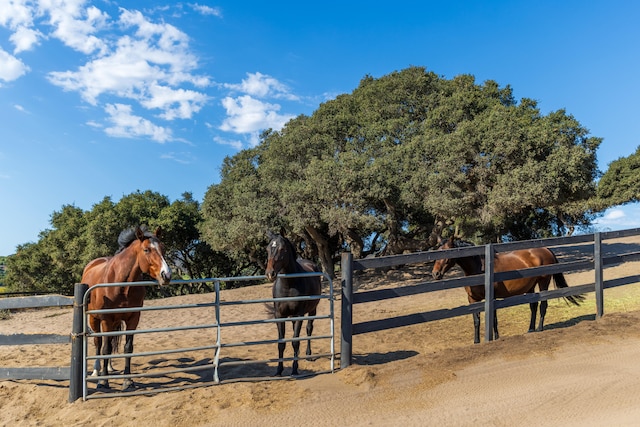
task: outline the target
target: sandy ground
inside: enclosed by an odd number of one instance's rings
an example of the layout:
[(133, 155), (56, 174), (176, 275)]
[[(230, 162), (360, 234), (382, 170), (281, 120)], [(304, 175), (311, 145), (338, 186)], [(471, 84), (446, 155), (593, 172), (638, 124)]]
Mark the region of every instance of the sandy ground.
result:
[[(493, 342), (472, 345), (472, 320), (466, 316), (353, 337), (354, 365), (341, 370), (337, 356), (335, 373), (321, 373), (331, 369), (330, 358), (323, 356), (314, 361), (300, 361), (302, 377), (270, 381), (265, 378), (275, 373), (275, 365), (266, 360), (277, 357), (276, 345), (228, 347), (221, 350), (220, 385), (207, 385), (213, 378), (211, 369), (136, 380), (140, 390), (181, 385), (196, 386), (187, 390), (68, 403), (68, 382), (26, 380), (16, 381), (0, 380), (0, 425), (193, 426), (254, 426), (271, 425), (294, 426), (471, 426), (566, 426), (637, 425), (640, 417), (640, 287), (634, 284), (605, 291), (605, 316), (596, 320), (593, 293), (581, 307), (569, 307), (561, 300), (550, 301), (545, 332), (527, 334), (529, 308), (522, 306), (499, 311), (501, 339)], [(354, 322), (466, 305), (466, 295), (461, 288), (397, 299), (382, 305), (378, 303), (359, 304), (354, 310)], [(72, 313), (67, 308), (14, 312), (9, 320), (0, 320), (0, 333), (70, 333)], [(0, 346), (1, 366), (68, 366), (70, 345)], [(215, 334), (210, 328), (190, 331), (136, 335), (136, 352), (210, 345)], [(160, 372), (175, 368), (209, 366), (214, 357), (212, 349), (133, 359), (132, 368), (135, 373)], [(182, 325), (206, 325), (214, 322), (212, 309), (197, 309), (143, 312), (140, 329)], [(427, 267), (364, 275), (357, 280), (358, 289), (373, 289), (429, 280)], [(222, 328), (222, 341), (235, 343), (276, 338), (274, 324)], [(268, 317), (260, 304), (225, 305), (221, 310), (223, 323)], [(223, 302), (270, 297), (270, 284), (222, 291)], [(210, 302), (213, 295), (193, 295), (146, 302), (147, 307)], [(605, 279), (640, 274), (640, 262), (631, 262), (605, 269)], [(593, 282), (593, 271), (567, 274), (570, 286)], [(330, 339), (312, 341), (314, 355), (330, 351)], [(327, 320), (316, 320), (314, 335), (328, 335), (331, 327)], [(329, 313), (329, 302), (321, 300), (319, 314)], [(622, 247), (638, 250), (638, 243), (623, 241)], [(336, 304), (336, 330), (339, 331), (339, 297)], [(262, 362), (234, 366), (232, 362), (249, 360)], [(290, 362), (285, 362), (285, 375), (290, 373)], [(121, 382), (112, 379), (111, 385), (115, 390)], [(117, 360), (115, 369), (121, 369), (122, 361)], [(292, 356), (289, 346), (284, 356)]]

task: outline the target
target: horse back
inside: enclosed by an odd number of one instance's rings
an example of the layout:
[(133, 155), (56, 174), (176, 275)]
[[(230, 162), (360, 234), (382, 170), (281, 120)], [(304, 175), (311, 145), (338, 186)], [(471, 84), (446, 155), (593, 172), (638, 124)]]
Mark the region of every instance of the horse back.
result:
[[(139, 286), (125, 286), (121, 287), (100, 287), (92, 291), (89, 302), (89, 310), (99, 309), (130, 307), (141, 307), (146, 293), (146, 288)], [(90, 288), (97, 284), (110, 283), (118, 282), (113, 264), (114, 257), (101, 257), (91, 261), (84, 267), (81, 283), (87, 284)], [(126, 318), (131, 316), (135, 313), (125, 313), (116, 317)], [(98, 315), (99, 319), (105, 315)]]
[[(502, 253), (498, 253), (495, 258), (494, 272), (500, 272), (509, 271), (537, 267), (557, 263), (556, 259), (552, 252), (546, 248), (532, 248)], [(502, 282), (496, 282), (495, 289), (495, 297), (507, 297), (521, 294), (533, 291), (537, 283), (544, 289), (544, 282), (548, 287), (548, 282), (549, 276), (535, 276), (518, 279), (514, 279)]]
[(106, 279), (104, 277), (106, 270), (107, 265), (112, 257), (100, 257), (102, 258), (97, 258), (89, 262), (85, 267), (83, 271), (81, 282), (86, 284), (90, 286), (100, 283), (106, 282)]
[(495, 264), (494, 271), (499, 272), (535, 267), (557, 263), (557, 261), (553, 253), (549, 249), (542, 247), (544, 248), (535, 248), (512, 251), (513, 252), (498, 253), (495, 258)]

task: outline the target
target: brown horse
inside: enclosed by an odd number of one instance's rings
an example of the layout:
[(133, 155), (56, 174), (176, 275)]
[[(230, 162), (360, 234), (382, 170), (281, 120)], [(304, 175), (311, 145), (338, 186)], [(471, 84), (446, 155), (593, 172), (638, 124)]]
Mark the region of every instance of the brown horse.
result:
[[(138, 227), (122, 231), (118, 239), (120, 247), (113, 257), (104, 257), (95, 259), (88, 263), (83, 272), (82, 283), (88, 284), (90, 288), (98, 284), (142, 281), (145, 273), (163, 285), (169, 284), (172, 272), (164, 258), (164, 245), (159, 239), (162, 230), (158, 228), (154, 234)], [(87, 310), (94, 310), (137, 307), (142, 307), (146, 291), (145, 286), (120, 286), (118, 287), (99, 287), (91, 292)], [(89, 325), (94, 332), (108, 332), (120, 330), (124, 321), (127, 331), (135, 330), (139, 322), (140, 311), (123, 313), (112, 313), (89, 315)], [(95, 337), (96, 355), (110, 355), (117, 345), (119, 336), (114, 339)], [(124, 350), (125, 354), (133, 353), (134, 334), (126, 335)], [(100, 376), (107, 376), (110, 358), (104, 359)], [(124, 375), (130, 375), (130, 357), (125, 357)], [(124, 380), (123, 390), (133, 387), (133, 381), (128, 378)], [(108, 380), (100, 380), (97, 388), (109, 388)], [(100, 359), (96, 359), (94, 370), (95, 375), (100, 367)]]
[[(500, 272), (516, 270), (558, 263), (557, 258), (548, 248), (533, 248), (495, 254), (494, 261), (494, 272)], [(551, 275), (546, 275), (494, 282), (494, 297), (503, 298), (534, 292), (536, 284), (541, 292), (548, 290), (552, 276), (557, 288), (566, 288), (568, 285), (562, 273), (558, 273)], [(433, 278), (437, 280), (442, 279), (445, 273), (457, 264), (463, 271), (466, 276), (480, 274), (484, 272), (481, 257), (477, 255), (452, 259), (440, 259), (435, 262), (432, 272)], [(531, 316), (529, 332), (542, 331), (548, 303), (545, 299), (540, 304), (540, 317), (537, 329), (535, 327), (538, 302), (530, 303)], [(469, 303), (481, 302), (485, 297), (485, 285), (465, 286)], [(449, 249), (474, 245), (470, 243), (458, 240), (452, 237), (444, 242), (438, 249)], [(480, 313), (473, 313), (475, 331), (474, 343), (480, 343)], [(577, 306), (584, 300), (583, 295), (567, 296), (566, 299)], [(494, 329), (495, 339), (499, 338), (497, 323), (497, 317), (494, 311)]]
[[(319, 276), (290, 278), (278, 277), (279, 273), (288, 274), (314, 272), (320, 271), (314, 263), (296, 256), (296, 251), (292, 243), (283, 236), (269, 232), (268, 234), (270, 241), (267, 247), (268, 258), (266, 272), (267, 279), (273, 282), (272, 292), (273, 298), (280, 298), (321, 295), (321, 281)], [(315, 316), (319, 300), (314, 298), (309, 300), (287, 301), (277, 301), (268, 309), (276, 319), (292, 317), (300, 318), (306, 315)], [(283, 371), (283, 356), (286, 344), (283, 340), (285, 336), (285, 322), (277, 322), (279, 359), (276, 376), (280, 376)], [(298, 358), (300, 343), (299, 339), (291, 342), (294, 352), (294, 357), (291, 375), (298, 375)], [(293, 339), (299, 338), (303, 320), (293, 320)], [(309, 338), (313, 332), (313, 318), (307, 320), (306, 332)], [(307, 340), (306, 356), (311, 355), (310, 340)]]

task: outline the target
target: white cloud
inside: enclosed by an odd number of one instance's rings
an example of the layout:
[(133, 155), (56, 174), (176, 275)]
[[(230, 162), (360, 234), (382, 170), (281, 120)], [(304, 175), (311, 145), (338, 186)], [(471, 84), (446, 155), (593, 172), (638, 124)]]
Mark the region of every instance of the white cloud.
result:
[(85, 123), (86, 125), (95, 128), (99, 128), (97, 129), (103, 128), (103, 126), (102, 124), (92, 120), (90, 120)]
[(640, 228), (640, 203), (632, 203), (630, 204), (614, 207), (607, 210), (602, 217), (596, 219), (593, 224), (597, 229), (606, 230), (618, 230), (634, 228)]
[(251, 96), (262, 98), (271, 97), (277, 99), (284, 99), (292, 101), (297, 101), (299, 98), (291, 93), (288, 87), (272, 77), (258, 72), (254, 73), (247, 73), (247, 78), (243, 80), (240, 84), (226, 84), (223, 86), (229, 89), (240, 91)]
[(107, 27), (109, 16), (94, 6), (84, 8), (85, 0), (49, 0), (40, 2), (41, 10), (49, 14), (49, 23), (54, 29), (52, 35), (60, 40), (66, 45), (76, 50), (86, 54), (90, 54), (94, 52), (104, 53), (108, 48), (105, 42), (96, 36), (94, 34)]
[(22, 105), (18, 104), (14, 104), (14, 108), (19, 111), (25, 113), (29, 114), (29, 113)]
[(609, 211), (604, 215), (603, 220), (609, 221), (613, 221), (622, 219), (626, 216), (623, 210), (619, 209), (613, 209)]
[(146, 137), (158, 142), (163, 143), (173, 139), (172, 134), (170, 129), (155, 125), (150, 121), (142, 117), (138, 116), (132, 114), (132, 108), (130, 105), (116, 104), (107, 104), (105, 110), (110, 117), (109, 120), (113, 125), (104, 129), (109, 136), (130, 138), (137, 137)]
[(191, 7), (197, 12), (203, 15), (209, 15), (218, 17), (222, 17), (222, 12), (220, 8), (216, 7), (212, 7), (195, 3), (196, 4), (189, 4), (190, 8)]
[(98, 105), (100, 95), (111, 95), (135, 101), (147, 109), (160, 110), (158, 116), (166, 120), (188, 119), (201, 110), (210, 97), (199, 91), (178, 87), (184, 84), (188, 84), (198, 87), (207, 87), (210, 83), (206, 76), (192, 75), (191, 71), (197, 67), (197, 59), (189, 52), (187, 35), (171, 25), (165, 23), (157, 24), (150, 21), (139, 12), (121, 9), (119, 23), (130, 33), (121, 35), (116, 41), (112, 49), (81, 66), (75, 71), (67, 71), (53, 72), (48, 75), (50, 81), (66, 90), (79, 92), (84, 100), (93, 105)]
[(22, 26), (31, 26), (33, 22), (32, 18), (34, 13), (33, 6), (30, 1), (24, 0), (16, 0), (14, 1), (3, 1), (0, 10), (0, 26), (6, 27), (12, 30), (14, 30)]
[(153, 85), (148, 89), (149, 97), (141, 101), (142, 105), (149, 109), (160, 109), (164, 111), (160, 116), (167, 120), (172, 120), (176, 118), (184, 119), (191, 117), (200, 110), (209, 98), (204, 94), (196, 91), (183, 89), (173, 89), (165, 86)]
[(194, 162), (194, 157), (191, 153), (187, 152), (182, 152), (178, 153), (174, 152), (172, 152), (161, 155), (161, 159), (170, 160), (182, 164), (190, 164)]
[(39, 43), (39, 41), (43, 36), (41, 32), (32, 28), (22, 27), (21, 25), (10, 37), (10, 41), (15, 45), (14, 54), (17, 54), (21, 52), (30, 50)]
[(281, 129), (285, 123), (295, 116), (289, 115), (279, 115), (280, 105), (266, 103), (247, 95), (244, 95), (237, 98), (226, 97), (222, 100), (222, 104), (226, 111), (228, 117), (223, 121), (220, 130), (242, 134), (247, 133), (253, 133), (270, 128), (277, 130)]
[(15, 80), (19, 78), (23, 75), (30, 71), (30, 68), (21, 61), (15, 57), (0, 48), (0, 80), (7, 82)]
[(233, 140), (220, 137), (214, 137), (213, 140), (216, 143), (222, 145), (230, 146), (235, 149), (240, 151), (243, 147), (243, 145), (242, 141), (237, 140)]

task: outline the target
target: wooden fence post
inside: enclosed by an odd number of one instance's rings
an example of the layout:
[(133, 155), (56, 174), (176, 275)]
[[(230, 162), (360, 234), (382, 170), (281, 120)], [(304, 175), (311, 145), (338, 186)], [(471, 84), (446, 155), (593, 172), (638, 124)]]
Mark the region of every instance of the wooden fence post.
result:
[(352, 359), (352, 335), (353, 313), (353, 256), (351, 252), (343, 252), (341, 256), (341, 287), (342, 291), (341, 296), (341, 354), (340, 365), (341, 369), (350, 366)]
[(75, 284), (74, 289), (73, 323), (71, 337), (72, 346), (71, 353), (70, 374), (69, 397), (70, 404), (82, 396), (84, 378), (82, 374), (83, 370), (83, 308), (83, 301), (84, 295), (88, 289), (88, 285), (84, 284)]
[(604, 288), (603, 271), (602, 237), (599, 231), (594, 234), (594, 261), (595, 283), (596, 318), (599, 318), (603, 316), (604, 306), (604, 297), (603, 292)]
[(494, 340), (493, 333), (495, 317), (494, 314), (495, 310), (494, 291), (494, 249), (493, 244), (490, 243), (485, 246), (485, 340), (486, 342)]

